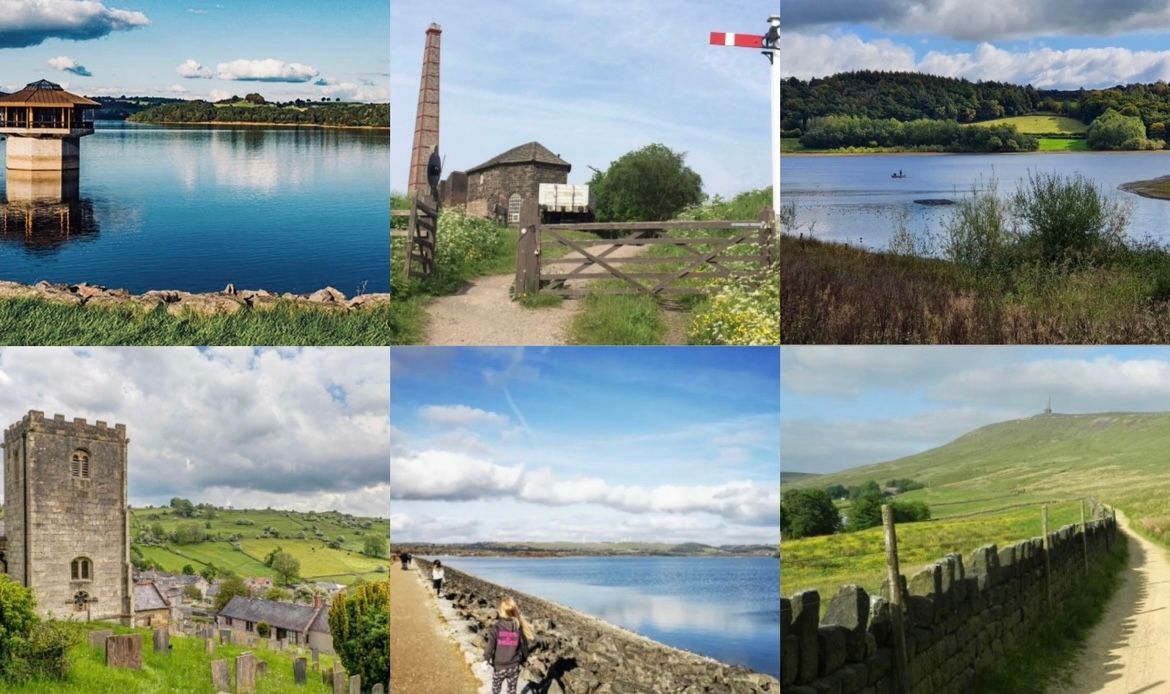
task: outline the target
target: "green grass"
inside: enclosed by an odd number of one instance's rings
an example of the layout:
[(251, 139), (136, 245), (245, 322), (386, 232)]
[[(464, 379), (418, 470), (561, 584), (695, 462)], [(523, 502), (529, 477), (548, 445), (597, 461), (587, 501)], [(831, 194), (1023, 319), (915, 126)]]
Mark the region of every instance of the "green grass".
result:
[(801, 143), (799, 138), (791, 137), (787, 137), (785, 138), (781, 138), (781, 148), (780, 150), (782, 154), (791, 153), (799, 153), (807, 151)]
[(564, 297), (554, 292), (543, 291), (538, 293), (529, 295), (525, 295), (520, 298), (521, 304), (527, 308), (537, 308), (558, 307), (563, 304)]
[[(197, 522), (207, 534), (221, 536), (224, 540), (181, 545), (169, 542), (163, 545), (133, 544), (143, 557), (155, 561), (166, 571), (178, 574), (187, 563), (198, 571), (210, 563), (221, 569), (229, 569), (242, 576), (266, 576), (275, 578), (275, 574), (262, 561), (276, 546), (291, 554), (301, 562), (301, 578), (308, 580), (330, 580), (348, 584), (360, 577), (368, 580), (386, 575), (376, 569), (388, 565), (388, 559), (361, 555), (365, 535), (387, 536), (389, 529), (387, 520), (354, 517), (336, 513), (310, 515), (291, 511), (269, 510), (218, 510), (209, 528), (204, 527), (208, 520), (202, 518), (188, 519), (177, 517), (170, 508), (131, 509), (131, 539), (137, 538), (142, 530), (158, 523), (167, 534), (183, 523)], [(342, 536), (346, 539), (338, 550), (328, 547), (326, 541), (315, 537), (314, 527), (329, 540)], [(281, 538), (257, 538), (266, 527), (277, 528)], [(226, 538), (239, 534), (241, 550), (236, 550)], [(302, 531), (308, 539), (297, 538)], [(251, 522), (241, 526), (238, 521)]]
[(1039, 139), (1039, 152), (1072, 152), (1091, 151), (1085, 139), (1059, 138), (1046, 138)]
[(1164, 200), (1170, 200), (1170, 176), (1165, 176), (1156, 179), (1127, 183), (1122, 186), (1122, 189), (1147, 197)]
[[(660, 345), (667, 326), (660, 314), (658, 302), (655, 298), (644, 295), (609, 295), (593, 294), (580, 299), (582, 309), (575, 315), (569, 330), (570, 342), (574, 344), (603, 345)], [(617, 286), (616, 282), (598, 282), (602, 286)]]
[[(330, 692), (331, 688), (324, 685), (319, 674), (309, 671), (306, 685), (295, 685), (293, 679), (293, 654), (285, 652), (272, 652), (263, 647), (217, 646), (214, 654), (206, 654), (203, 639), (171, 636), (172, 651), (168, 654), (155, 653), (152, 648), (150, 631), (96, 623), (70, 624), (69, 628), (76, 632), (78, 642), (70, 651), (71, 671), (64, 681), (37, 681), (21, 684), (4, 683), (2, 690), (8, 694), (74, 694), (78, 692), (89, 694), (155, 694), (159, 692), (181, 692), (193, 694), (214, 694), (210, 673), (211, 660), (227, 659), (234, 678), (234, 658), (250, 650), (258, 659), (268, 663), (268, 674), (257, 678), (257, 694)], [(142, 670), (107, 668), (101, 651), (88, 645), (87, 632), (95, 629), (111, 629), (117, 633), (138, 633), (142, 635)], [(335, 657), (322, 654), (320, 658), (321, 669), (330, 669), (336, 661)]]
[(1044, 135), (1057, 134), (1083, 134), (1087, 132), (1088, 126), (1079, 120), (1071, 117), (1048, 114), (1035, 114), (1026, 116), (1019, 116), (979, 122), (978, 126), (1014, 125), (1022, 134)]
[(409, 314), (390, 306), (348, 311), (308, 308), (285, 301), (265, 310), (242, 310), (232, 315), (201, 316), (190, 312), (175, 317), (160, 308), (150, 312), (126, 308), (72, 306), (36, 299), (0, 299), (0, 344), (13, 345), (283, 345), (373, 346), (390, 344), (398, 332), (410, 333)]

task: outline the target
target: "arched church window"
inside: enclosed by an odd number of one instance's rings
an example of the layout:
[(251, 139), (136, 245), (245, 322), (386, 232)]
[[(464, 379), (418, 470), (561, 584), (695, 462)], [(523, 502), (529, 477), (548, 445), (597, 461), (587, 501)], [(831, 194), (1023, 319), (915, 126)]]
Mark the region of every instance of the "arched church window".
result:
[(75, 478), (81, 478), (86, 479), (90, 478), (90, 456), (89, 452), (83, 449), (78, 449), (73, 452), (71, 459), (71, 476)]
[(78, 581), (87, 581), (92, 580), (92, 563), (90, 559), (83, 557), (77, 557), (71, 563), (71, 580)]

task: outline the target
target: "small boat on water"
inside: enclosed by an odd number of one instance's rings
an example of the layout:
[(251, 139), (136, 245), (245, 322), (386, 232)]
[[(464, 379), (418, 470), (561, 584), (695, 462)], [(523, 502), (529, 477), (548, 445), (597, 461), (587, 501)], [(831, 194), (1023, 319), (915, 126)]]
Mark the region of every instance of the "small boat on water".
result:
[(907, 178), (906, 174), (902, 171), (898, 171), (898, 172), (892, 174), (891, 177), (893, 179), (902, 179)]

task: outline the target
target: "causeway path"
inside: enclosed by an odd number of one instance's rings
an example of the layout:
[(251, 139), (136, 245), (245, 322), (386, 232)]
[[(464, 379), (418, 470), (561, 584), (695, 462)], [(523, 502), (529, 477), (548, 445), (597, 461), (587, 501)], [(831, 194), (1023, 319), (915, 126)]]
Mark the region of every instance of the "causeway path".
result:
[(1077, 661), (1080, 665), (1070, 679), (1071, 685), (1054, 687), (1054, 694), (1146, 694), (1170, 692), (1170, 564), (1166, 550), (1132, 532), (1127, 518), (1118, 511), (1117, 518), (1129, 541), (1127, 565), (1123, 572), (1122, 584), (1111, 598), (1101, 621), (1094, 629)]
[(473, 675), (458, 645), (448, 637), (440, 620), (429, 586), (424, 586), (417, 570), (402, 571), (400, 564), (392, 564), (390, 569), (391, 581), (391, 603), (390, 618), (391, 640), (391, 691), (395, 694), (473, 694), (481, 690), (480, 682)]

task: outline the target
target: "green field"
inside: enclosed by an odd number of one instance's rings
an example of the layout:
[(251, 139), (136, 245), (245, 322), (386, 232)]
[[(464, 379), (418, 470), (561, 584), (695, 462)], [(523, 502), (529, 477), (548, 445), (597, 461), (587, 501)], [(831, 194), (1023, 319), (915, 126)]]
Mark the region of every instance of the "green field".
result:
[[(389, 559), (372, 557), (361, 554), (366, 535), (388, 536), (388, 520), (356, 517), (334, 512), (313, 514), (276, 510), (217, 510), (212, 518), (179, 518), (171, 508), (145, 508), (131, 510), (131, 538), (135, 541), (146, 528), (158, 524), (168, 534), (181, 524), (195, 522), (217, 540), (181, 545), (168, 541), (160, 546), (134, 541), (135, 550), (168, 572), (177, 573), (188, 563), (198, 571), (210, 563), (243, 576), (275, 576), (271, 569), (263, 564), (264, 557), (278, 547), (297, 558), (301, 564), (301, 577), (306, 580), (323, 580), (348, 584), (359, 578), (370, 580), (386, 575), (378, 567), (386, 567)], [(279, 531), (280, 537), (259, 537), (267, 527)], [(341, 549), (329, 548), (327, 541), (342, 537)], [(229, 538), (237, 534), (240, 549), (235, 549)]]
[[(203, 639), (171, 636), (172, 651), (166, 655), (152, 651), (150, 630), (132, 629), (96, 622), (70, 625), (76, 632), (79, 643), (70, 651), (71, 672), (65, 681), (36, 681), (20, 684), (5, 683), (2, 690), (9, 694), (59, 694), (83, 692), (87, 694), (155, 694), (159, 692), (181, 692), (195, 694), (214, 694), (210, 673), (210, 661), (227, 658), (231, 670), (235, 657), (249, 650), (259, 659), (268, 663), (268, 674), (257, 678), (256, 694), (274, 694), (288, 692), (331, 692), (333, 688), (325, 686), (317, 673), (310, 672), (306, 685), (295, 685), (293, 678), (293, 654), (273, 652), (263, 648), (245, 648), (241, 646), (217, 646), (214, 655), (206, 654)], [(142, 670), (115, 669), (105, 666), (103, 652), (89, 646), (85, 635), (90, 629), (113, 629), (117, 633), (138, 633), (142, 635)], [(322, 654), (320, 658), (321, 669), (330, 669), (336, 658)]]
[[(934, 521), (898, 525), (898, 539), (903, 572), (908, 575), (949, 551), (965, 551), (983, 544), (1039, 536), (1041, 504), (1049, 503), (1051, 528), (1079, 520), (1079, 498), (1096, 498), (1125, 512), (1139, 532), (1170, 548), (1170, 472), (1167, 467), (1170, 447), (1170, 413), (1107, 413), (1103, 414), (1038, 416), (991, 425), (967, 434), (944, 446), (894, 461), (788, 482), (786, 488), (842, 484), (846, 486), (905, 477), (924, 483), (927, 488), (899, 495), (899, 500), (921, 500), (930, 505)], [(882, 542), (881, 531), (872, 531), (782, 542), (784, 592), (816, 587), (824, 594), (852, 581), (868, 586), (880, 581)]]
[(1049, 114), (1033, 114), (1035, 115), (1013, 117), (981, 122), (976, 125), (982, 126), (1013, 125), (1023, 134), (1045, 135), (1062, 134), (1084, 134), (1087, 130), (1087, 125), (1074, 118)]
[(1046, 137), (1039, 140), (1039, 152), (1061, 152), (1084, 151), (1091, 151), (1085, 139), (1059, 138)]

